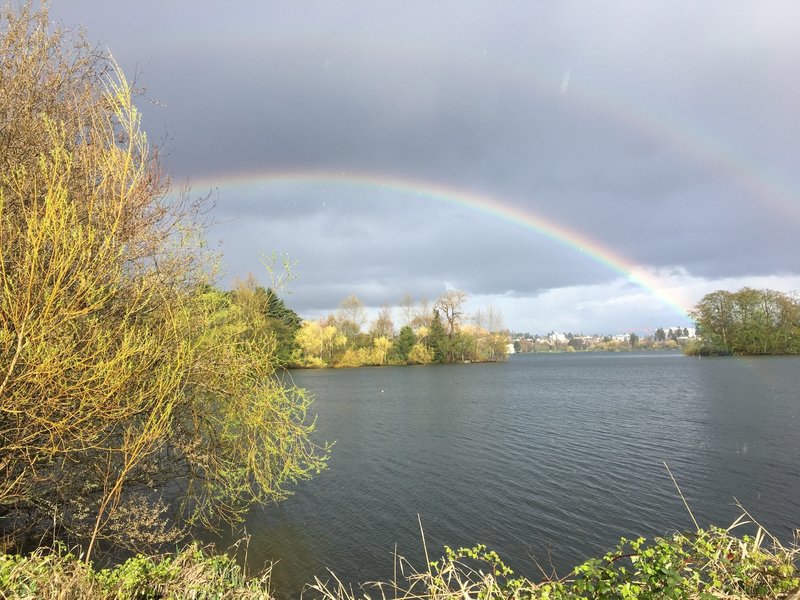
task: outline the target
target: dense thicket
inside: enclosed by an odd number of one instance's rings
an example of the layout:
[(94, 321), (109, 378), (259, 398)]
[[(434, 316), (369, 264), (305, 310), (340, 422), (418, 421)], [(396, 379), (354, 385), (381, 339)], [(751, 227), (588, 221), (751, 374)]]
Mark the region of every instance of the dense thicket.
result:
[(35, 10), (29, 2), (19, 10), (3, 9), (0, 25), (0, 458), (0, 533), (6, 546), (23, 543), (27, 535), (49, 533), (66, 539), (88, 541), (87, 556), (100, 539), (138, 549), (176, 538), (186, 521), (234, 521), (251, 503), (284, 496), (286, 482), (305, 477), (323, 464), (308, 439), (311, 428), (304, 419), (308, 402), (300, 390), (283, 387), (273, 375), (277, 363), (274, 343), (267, 343), (271, 314), (280, 309), (268, 296), (265, 310), (250, 310), (247, 302), (208, 287), (205, 274), (209, 256), (202, 248), (199, 206), (180, 195), (168, 195), (170, 184), (142, 132), (130, 85), (114, 63), (77, 37), (50, 25), (47, 9)]
[(762, 290), (744, 288), (736, 292), (718, 291), (705, 295), (692, 312), (701, 342), (687, 349), (691, 354), (744, 354), (759, 355), (800, 353), (800, 303), (796, 297), (785, 293), (766, 289)]

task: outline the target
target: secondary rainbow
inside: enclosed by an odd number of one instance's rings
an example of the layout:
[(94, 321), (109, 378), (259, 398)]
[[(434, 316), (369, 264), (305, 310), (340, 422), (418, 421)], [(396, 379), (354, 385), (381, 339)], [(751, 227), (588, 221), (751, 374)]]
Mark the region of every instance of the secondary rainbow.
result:
[(387, 174), (363, 173), (336, 171), (286, 171), (221, 175), (217, 178), (209, 178), (194, 182), (193, 187), (198, 190), (213, 188), (219, 189), (221, 203), (240, 189), (246, 189), (249, 196), (256, 190), (282, 185), (298, 186), (323, 185), (366, 189), (406, 194), (416, 197), (463, 207), (525, 228), (570, 248), (592, 260), (603, 265), (644, 289), (676, 311), (679, 315), (685, 318), (688, 308), (683, 301), (661, 285), (656, 278), (644, 269), (611, 249), (600, 244), (584, 234), (538, 215), (532, 211), (518, 207), (500, 198), (418, 179), (406, 179)]
[[(795, 181), (790, 181), (779, 172), (757, 166), (744, 150), (727, 143), (701, 128), (701, 124), (682, 120), (677, 114), (658, 107), (637, 104), (628, 96), (617, 96), (599, 87), (585, 84), (579, 72), (566, 71), (569, 75), (565, 84), (565, 71), (540, 70), (526, 62), (518, 65), (497, 61), (479, 54), (470, 56), (449, 55), (442, 68), (463, 73), (474, 78), (489, 73), (492, 86), (511, 85), (521, 99), (532, 93), (571, 104), (584, 114), (598, 114), (641, 136), (650, 137), (680, 153), (711, 176), (715, 175), (746, 192), (742, 202), (755, 202), (796, 222), (800, 222), (800, 192)], [(343, 36), (336, 39), (336, 46), (348, 48), (354, 53), (372, 56), (377, 61), (390, 64), (400, 56), (409, 64), (427, 64), (437, 56), (435, 49), (425, 48), (416, 38), (411, 44), (395, 40), (387, 47), (385, 38), (369, 38), (369, 43)], [(263, 51), (264, 31), (238, 37), (236, 42), (244, 50), (255, 54)], [(293, 31), (290, 40), (292, 47), (307, 47), (316, 43), (315, 33)], [(186, 37), (183, 43), (205, 45), (208, 41), (201, 37)]]

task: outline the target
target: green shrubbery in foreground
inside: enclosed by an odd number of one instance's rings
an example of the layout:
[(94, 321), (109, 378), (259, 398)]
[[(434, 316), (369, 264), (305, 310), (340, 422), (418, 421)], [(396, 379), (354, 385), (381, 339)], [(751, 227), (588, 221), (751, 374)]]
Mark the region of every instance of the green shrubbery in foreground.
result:
[(168, 598), (181, 599), (185, 598), (208, 599), (215, 598), (266, 599), (271, 598), (269, 570), (256, 577), (245, 577), (234, 560), (224, 555), (211, 555), (193, 544), (177, 554), (157, 557), (137, 556), (114, 568), (96, 570), (75, 555), (61, 550), (52, 551), (40, 549), (29, 556), (0, 555), (0, 598), (58, 600), (133, 599), (138, 600)]
[[(357, 592), (335, 580), (331, 583), (318, 580), (304, 591), (302, 597), (341, 600), (360, 598), (431, 599), (561, 599), (596, 598), (621, 599), (709, 599), (714, 598), (761, 599), (800, 598), (800, 573), (797, 566), (798, 546), (786, 548), (759, 528), (754, 536), (735, 536), (730, 530), (713, 527), (690, 534), (677, 534), (666, 538), (621, 540), (616, 549), (600, 558), (593, 558), (576, 567), (568, 577), (537, 582), (515, 575), (496, 554), (482, 546), (453, 550), (446, 548), (445, 555), (422, 572), (411, 570), (407, 562), (398, 558), (398, 581), (370, 583)], [(222, 598), (257, 599), (273, 598), (268, 570), (257, 577), (245, 577), (232, 558), (207, 554), (194, 545), (173, 556), (154, 558), (138, 556), (112, 569), (95, 570), (69, 553), (39, 551), (28, 557), (0, 555), (0, 594), (3, 598), (90, 599)]]

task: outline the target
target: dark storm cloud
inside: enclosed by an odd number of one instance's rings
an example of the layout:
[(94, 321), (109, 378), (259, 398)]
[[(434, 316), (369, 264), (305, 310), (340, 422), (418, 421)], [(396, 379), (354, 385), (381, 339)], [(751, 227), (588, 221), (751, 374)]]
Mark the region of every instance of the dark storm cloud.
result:
[(533, 232), (445, 205), (355, 194), (339, 186), (300, 189), (271, 185), (244, 190), (227, 185), (228, 175), (294, 169), (378, 173), (439, 184), (498, 199), (559, 224), (633, 262), (655, 268), (678, 266), (705, 279), (797, 272), (793, 239), (799, 217), (800, 120), (795, 113), (800, 100), (800, 5), (792, 2), (678, 2), (356, 3), (352, 2), (268, 3), (143, 2), (125, 5), (54, 1), (53, 14), (69, 23), (84, 22), (91, 38), (104, 40), (129, 74), (138, 66), (149, 92), (161, 105), (143, 105), (144, 123), (153, 140), (169, 132), (166, 160), (175, 178), (198, 181), (197, 194), (216, 188), (218, 226), (211, 233), (222, 237), (230, 278), (256, 268), (258, 252), (286, 251), (299, 261), (294, 302), (321, 310), (357, 289), (374, 306), (407, 292), (433, 297), (450, 284), (478, 294), (532, 297), (548, 290), (607, 282), (619, 274)]

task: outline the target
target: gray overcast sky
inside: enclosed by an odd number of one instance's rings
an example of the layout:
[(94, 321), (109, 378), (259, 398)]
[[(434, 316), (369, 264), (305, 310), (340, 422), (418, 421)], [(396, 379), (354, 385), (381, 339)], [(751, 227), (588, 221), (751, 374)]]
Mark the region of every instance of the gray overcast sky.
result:
[[(396, 305), (403, 293), (434, 299), (449, 287), (468, 292), (472, 310), (492, 304), (512, 330), (544, 333), (551, 330), (612, 333), (688, 324), (673, 304), (691, 306), (708, 290), (746, 286), (800, 290), (797, 232), (800, 217), (800, 2), (757, 1), (468, 2), (244, 1), (237, 2), (52, 0), (51, 15), (68, 25), (84, 24), (91, 39), (107, 46), (129, 76), (135, 75), (155, 103), (140, 102), (150, 140), (165, 142), (167, 168), (177, 180), (189, 179), (197, 196), (213, 190), (217, 222), (209, 237), (222, 242), (227, 284), (251, 271), (265, 279), (258, 257), (278, 250), (297, 262), (287, 302), (303, 316), (314, 317), (332, 310), (350, 292), (370, 306)], [(457, 203), (467, 195), (552, 224), (573, 241), (586, 240), (583, 250), (528, 227)], [(431, 197), (432, 189), (446, 190), (446, 199)]]

